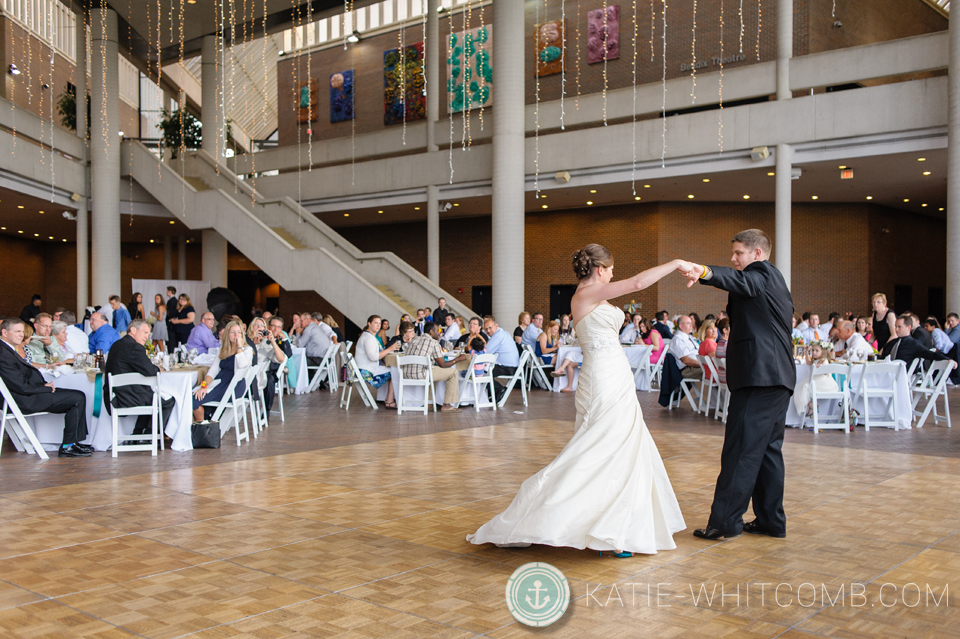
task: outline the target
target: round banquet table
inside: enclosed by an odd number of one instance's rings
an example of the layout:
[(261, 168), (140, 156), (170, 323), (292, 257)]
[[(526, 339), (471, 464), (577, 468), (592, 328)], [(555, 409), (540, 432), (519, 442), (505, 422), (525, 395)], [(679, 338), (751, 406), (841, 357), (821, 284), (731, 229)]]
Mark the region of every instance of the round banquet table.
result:
[(309, 378), (307, 367), (306, 348), (293, 347), (292, 350), (292, 355), (289, 359), (287, 367), (287, 378), (288, 386), (297, 394), (302, 394), (308, 392)]
[[(622, 346), (632, 369), (636, 368), (642, 362), (643, 356), (649, 358), (649, 346), (640, 345)], [(573, 356), (573, 360), (581, 364), (583, 360), (581, 346), (561, 346), (553, 363), (557, 366), (569, 356)], [(648, 369), (644, 369), (636, 378), (636, 390), (650, 391), (650, 381), (647, 374)], [(566, 387), (567, 377), (553, 377), (553, 392), (559, 392)], [(577, 387), (579, 378), (579, 367), (574, 370), (574, 391)]]

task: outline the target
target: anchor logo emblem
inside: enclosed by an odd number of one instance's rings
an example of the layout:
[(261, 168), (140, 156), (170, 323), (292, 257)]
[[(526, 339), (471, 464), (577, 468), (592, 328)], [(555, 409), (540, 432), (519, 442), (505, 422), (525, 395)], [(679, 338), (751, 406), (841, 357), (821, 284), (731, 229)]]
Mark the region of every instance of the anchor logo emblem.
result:
[(541, 580), (536, 580), (534, 583), (534, 588), (529, 588), (526, 590), (535, 592), (535, 599), (536, 603), (532, 602), (528, 594), (525, 598), (527, 604), (536, 610), (540, 610), (549, 604), (551, 600), (550, 596), (548, 594), (542, 603), (540, 603), (540, 593), (548, 590), (547, 588), (543, 588)]
[(570, 598), (570, 588), (565, 576), (555, 567), (542, 562), (532, 562), (522, 566), (513, 573), (507, 583), (505, 593), (507, 607), (513, 616), (522, 623), (529, 626), (541, 627), (551, 625), (564, 614), (568, 606)]

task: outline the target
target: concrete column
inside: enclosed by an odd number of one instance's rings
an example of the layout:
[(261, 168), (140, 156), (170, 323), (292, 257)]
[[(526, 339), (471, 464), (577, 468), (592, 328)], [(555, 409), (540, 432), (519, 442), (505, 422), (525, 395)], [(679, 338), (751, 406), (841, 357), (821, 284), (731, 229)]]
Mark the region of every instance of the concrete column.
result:
[(221, 106), (220, 71), (218, 60), (219, 53), (218, 46), (218, 37), (211, 35), (203, 37), (202, 43), (201, 80), (202, 97), (201, 120), (203, 133), (202, 138), (202, 148), (221, 162), (224, 148), (224, 141), (222, 137), (223, 119), (223, 114)]
[(210, 283), (211, 288), (227, 287), (228, 277), (228, 242), (216, 230), (202, 230), (202, 279)]
[(774, 247), (775, 265), (781, 272), (788, 287), (791, 288), (792, 220), (792, 148), (787, 144), (779, 144), (776, 148), (775, 240)]
[(778, 45), (777, 68), (777, 100), (791, 99), (792, 95), (790, 90), (789, 73), (790, 60), (793, 54), (793, 0), (778, 0), (778, 32), (777, 37)]
[(437, 186), (433, 185), (427, 185), (427, 229), (428, 235), (427, 242), (428, 264), (428, 279), (434, 283), (439, 285), (439, 265), (440, 261), (439, 254), (439, 207), (438, 196), (439, 190)]
[(493, 108), (492, 173), (492, 296), (494, 314), (503, 326), (511, 326), (524, 307), (524, 226), (525, 222), (524, 195), (525, 162), (524, 155), (524, 97), (525, 27), (524, 4), (516, 0), (502, 0), (493, 4), (494, 61), (497, 66), (497, 82)]
[(105, 7), (93, 10), (92, 30), (91, 81), (92, 114), (97, 114), (92, 120), (90, 147), (92, 212), (90, 229), (92, 238), (92, 301), (104, 305), (110, 296), (121, 292), (120, 197), (120, 139), (118, 135), (119, 108), (118, 29), (117, 13)]
[(173, 280), (172, 265), (172, 237), (167, 234), (164, 238), (164, 279), (169, 280)]
[(178, 236), (178, 271), (177, 278), (180, 280), (184, 280), (188, 279), (186, 269), (187, 258), (186, 253), (186, 242), (187, 238), (184, 236)]
[[(954, 72), (949, 75), (948, 96), (948, 137), (951, 142), (948, 146), (948, 177), (946, 295), (947, 312), (960, 312), (960, 72)], [(955, 29), (951, 18), (949, 27), (950, 35), (949, 71), (960, 70), (960, 24)], [(952, 207), (955, 202), (957, 207)]]
[(438, 0), (426, 0), (427, 21), (425, 37), (426, 57), (426, 72), (427, 93), (426, 97), (427, 121), (427, 151), (435, 151), (439, 149), (436, 140), (436, 124), (439, 114), (439, 100), (442, 90), (439, 73), (439, 53), (441, 46), (439, 34), (439, 17), (437, 12)]
[[(89, 170), (85, 162), (84, 192), (81, 199), (77, 202), (76, 221), (77, 295), (77, 317), (82, 318), (85, 307), (90, 304), (89, 275), (89, 214), (88, 210)], [(76, 106), (76, 134), (83, 139), (88, 138), (88, 128), (86, 102), (87, 88), (86, 54), (87, 46), (87, 35), (83, 11), (76, 14), (76, 49), (75, 84), (77, 93)]]

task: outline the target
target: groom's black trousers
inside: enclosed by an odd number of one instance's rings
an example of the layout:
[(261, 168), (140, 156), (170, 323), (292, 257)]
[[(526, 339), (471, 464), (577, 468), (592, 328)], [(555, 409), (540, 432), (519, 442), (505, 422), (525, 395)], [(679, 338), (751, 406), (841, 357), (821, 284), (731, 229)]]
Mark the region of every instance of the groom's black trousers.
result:
[(786, 521), (783, 505), (785, 473), (782, 451), (786, 414), (792, 391), (782, 386), (768, 387), (747, 387), (731, 392), (728, 416), (721, 459), (721, 471), (718, 478), (708, 526), (721, 530), (729, 536), (742, 532), (744, 514), (748, 508), (752, 496), (758, 527), (773, 533), (785, 533)]

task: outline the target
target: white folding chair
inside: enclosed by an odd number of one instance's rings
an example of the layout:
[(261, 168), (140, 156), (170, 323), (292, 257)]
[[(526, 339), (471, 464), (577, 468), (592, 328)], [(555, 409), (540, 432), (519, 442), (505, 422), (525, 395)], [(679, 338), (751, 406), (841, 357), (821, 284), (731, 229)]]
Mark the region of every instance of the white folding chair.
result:
[[(477, 412), (482, 408), (492, 407), (495, 411), (497, 407), (494, 382), (493, 370), (497, 360), (497, 354), (478, 354), (473, 356), (464, 381), (472, 386), (474, 394), (474, 405)], [(483, 373), (477, 374), (475, 366), (484, 365)]]
[[(853, 405), (857, 405), (861, 397), (863, 401), (863, 415), (865, 431), (869, 432), (871, 426), (898, 429), (897, 417), (899, 406), (897, 390), (897, 383), (903, 370), (900, 362), (878, 362), (860, 366), (860, 377), (856, 392), (853, 399)], [(878, 415), (871, 415), (870, 406), (870, 399), (880, 399), (884, 408), (882, 413)], [(889, 386), (871, 384), (868, 378), (876, 380), (878, 375), (889, 375), (893, 377)]]
[(44, 450), (31, 426), (27, 422), (25, 418), (49, 414), (45, 412), (23, 414), (4, 382), (0, 378), (0, 394), (3, 406), (2, 417), (4, 418), (0, 422), (0, 448), (2, 448), (3, 436), (6, 431), (7, 422), (10, 421), (11, 430), (9, 434), (15, 445), (19, 443), (28, 454), (36, 454), (42, 459), (48, 459), (48, 455)]
[[(242, 440), (250, 441), (245, 406), (244, 396), (235, 397), (235, 389), (238, 383), (246, 378), (245, 371), (236, 371), (228, 385), (225, 393), (219, 401), (204, 402), (200, 405), (215, 407), (215, 411), (210, 421), (220, 421), (225, 411), (229, 408), (233, 412), (234, 426), (236, 433), (237, 447), (241, 445)], [(243, 429), (241, 432), (240, 423), (242, 419)]]
[(554, 366), (544, 364), (541, 358), (537, 356), (534, 347), (527, 345), (523, 345), (522, 350), (529, 353), (526, 376), (527, 378), (527, 389), (530, 390), (534, 382), (539, 386), (548, 391), (552, 390), (552, 380), (547, 371)]
[[(815, 434), (824, 429), (842, 429), (849, 436), (848, 416), (851, 402), (850, 391), (850, 368), (844, 364), (826, 364), (819, 367), (811, 367), (810, 389), (813, 413), (814, 429)], [(833, 400), (840, 400), (840, 414), (837, 421), (824, 421), (820, 413), (819, 401), (824, 399)], [(818, 375), (833, 375), (838, 384), (839, 390), (835, 392), (826, 392), (818, 391), (813, 379), (814, 373)]]
[(307, 366), (308, 376), (310, 370), (314, 371), (308, 387), (308, 392), (312, 392), (318, 389), (321, 383), (326, 379), (332, 393), (337, 389), (337, 376), (336, 372), (335, 359), (340, 347), (340, 344), (331, 344), (328, 348), (321, 361), (318, 366)]
[(703, 375), (701, 383), (698, 407), (698, 412), (702, 413), (707, 416), (709, 416), (713, 394), (713, 390), (717, 389), (718, 399), (719, 393), (718, 376), (709, 357), (705, 356), (697, 355), (697, 359), (700, 364)]
[(720, 381), (719, 370), (725, 370), (726, 366), (725, 358), (717, 358), (712, 356), (708, 358), (711, 368), (711, 375), (716, 375), (717, 383), (717, 403), (714, 418), (719, 420), (722, 412), (722, 422), (726, 424), (730, 398), (730, 391), (726, 382)]
[(663, 364), (667, 353), (669, 350), (670, 340), (664, 339), (664, 346), (661, 351), (657, 362), (651, 366), (650, 370), (651, 390), (655, 382), (659, 389), (661, 386), (661, 381)]
[(345, 344), (345, 350), (348, 354), (351, 351), (354, 343), (353, 341), (346, 341)]
[[(436, 404), (437, 403), (432, 371), (433, 362), (424, 356), (401, 356), (397, 356), (398, 377), (396, 391), (396, 399), (398, 415), (402, 414), (403, 409), (409, 410), (422, 411), (426, 416), (431, 402), (435, 413), (437, 409)], [(408, 387), (423, 387), (424, 391), (423, 406), (403, 405), (404, 389)], [(408, 365), (425, 366), (425, 379), (412, 379), (404, 377), (404, 368)]]
[(366, 406), (374, 410), (378, 410), (377, 404), (352, 354), (346, 353), (344, 356), (344, 364), (347, 369), (347, 377), (344, 383), (339, 407), (348, 410), (352, 396), (354, 385), (358, 388), (361, 399)]
[[(952, 427), (950, 415), (947, 391), (947, 382), (952, 371), (952, 360), (932, 362), (925, 373), (920, 385), (912, 389), (913, 397), (912, 403), (913, 415), (919, 417), (916, 427), (921, 429), (932, 410), (934, 417), (934, 425), (938, 424), (942, 417), (948, 428)], [(936, 404), (939, 397), (943, 397), (944, 415), (939, 415), (936, 409)], [(927, 404), (923, 411), (915, 410), (921, 398), (927, 398)]]
[[(109, 401), (111, 410), (112, 432), (112, 456), (117, 458), (119, 451), (150, 451), (153, 457), (157, 455), (158, 438), (162, 449), (163, 445), (161, 401), (158, 376), (147, 377), (139, 373), (127, 373), (118, 375), (107, 374), (110, 391)], [(120, 443), (119, 432), (119, 418), (123, 416), (139, 416), (142, 415), (151, 415), (151, 433), (139, 435), (133, 434), (124, 437), (125, 440), (146, 442), (141, 444), (124, 445)], [(150, 405), (127, 407), (116, 407), (113, 402), (116, 398), (116, 389), (129, 386), (141, 386), (150, 388), (153, 393)]]
[(528, 360), (530, 356), (529, 351), (523, 351), (520, 355), (518, 365), (514, 374), (507, 376), (497, 376), (497, 379), (506, 380), (505, 389), (503, 395), (498, 403), (498, 408), (503, 408), (515, 385), (519, 383), (522, 394), (524, 407), (528, 405), (527, 391), (525, 374), (526, 374)]
[(694, 399), (691, 389), (695, 388), (697, 383), (702, 380), (689, 378), (682, 378), (679, 385), (671, 395), (668, 409), (672, 410), (675, 406), (679, 409), (683, 398), (685, 397), (693, 410), (698, 414), (700, 411), (698, 401)]
[(634, 372), (634, 376), (635, 386), (640, 383), (641, 375), (645, 373), (648, 383), (648, 392), (652, 392), (652, 382), (650, 358), (650, 354), (653, 347), (648, 345), (643, 347), (643, 350), (636, 356), (639, 360), (639, 364), (635, 367), (631, 367)]
[(245, 383), (245, 387), (244, 392), (240, 401), (245, 412), (249, 410), (250, 416), (250, 429), (255, 439), (257, 438), (260, 431), (260, 426), (257, 406), (254, 397), (254, 388), (258, 386), (258, 374), (262, 366), (262, 362), (256, 365), (252, 365), (246, 370), (244, 379)]
[[(283, 402), (283, 395), (287, 386), (286, 374), (288, 358), (281, 362), (277, 371), (277, 378), (275, 396), (275, 401), (279, 402), (279, 411), (281, 419), (281, 423), (285, 421)], [(267, 383), (270, 383), (269, 376)]]

